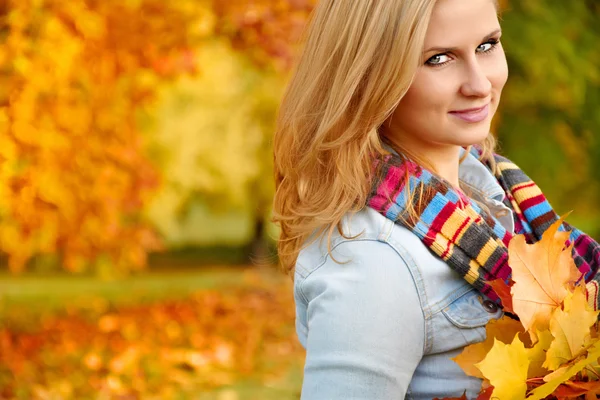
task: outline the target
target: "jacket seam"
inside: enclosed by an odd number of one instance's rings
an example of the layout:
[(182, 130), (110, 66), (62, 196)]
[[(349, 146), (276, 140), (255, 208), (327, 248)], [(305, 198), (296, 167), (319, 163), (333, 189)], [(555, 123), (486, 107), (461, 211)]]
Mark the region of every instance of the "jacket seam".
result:
[[(431, 327), (429, 326), (431, 321), (431, 314), (427, 299), (427, 295), (424, 284), (422, 284), (423, 280), (418, 264), (407, 249), (401, 244), (391, 238), (383, 243), (386, 243), (400, 256), (407, 266), (412, 277), (418, 295), (424, 322), (423, 323), (424, 334), (423, 355), (427, 355), (433, 342), (432, 336), (433, 334)], [(415, 273), (418, 273), (420, 279), (416, 279)], [(413, 268), (409, 267), (412, 265), (408, 261), (409, 258), (412, 263)]]
[(298, 320), (298, 324), (302, 327), (302, 331), (301, 333), (305, 336), (309, 335), (308, 334), (308, 328), (302, 321)]
[[(423, 301), (421, 297), (421, 292), (420, 287), (416, 284), (415, 277), (413, 273), (413, 268), (410, 268), (408, 257), (416, 269), (418, 269), (417, 265), (414, 259), (404, 247), (398, 243), (398, 247), (401, 247), (406, 256), (406, 258), (396, 247), (396, 246), (388, 241), (383, 241), (371, 238), (364, 238), (362, 239), (351, 239), (341, 240), (332, 247), (332, 251), (342, 244), (344, 243), (356, 241), (365, 242), (378, 242), (388, 245), (404, 262), (408, 267), (409, 272), (413, 278), (413, 283), (419, 297), (421, 312), (423, 313), (424, 325), (424, 335), (423, 354), (425, 354), (431, 340), (429, 340), (429, 333), (432, 329), (428, 329), (428, 320), (430, 319), (426, 314)], [(298, 289), (303, 300), (307, 305), (309, 301), (304, 292), (304, 285), (306, 281), (313, 273), (321, 268), (326, 262), (330, 256), (329, 251), (323, 258), (320, 264), (309, 272), (303, 278), (298, 284)], [(306, 327), (306, 328), (308, 332), (308, 327)]]
[(432, 314), (436, 314), (442, 311), (450, 304), (467, 293), (473, 290), (477, 290), (465, 280), (465, 284), (462, 286), (454, 290), (447, 295), (442, 299), (431, 306), (431, 310)]
[[(298, 289), (301, 295), (303, 300), (308, 304), (308, 299), (305, 294), (303, 288), (305, 282), (314, 272), (318, 270), (326, 263), (330, 256), (329, 252), (325, 253), (327, 254), (321, 256), (321, 262), (314, 268), (308, 272), (302, 265), (302, 269), (307, 273), (301, 277), (303, 278), (298, 284)], [(331, 253), (339, 246), (344, 243), (352, 241), (377, 241), (373, 239), (363, 238), (365, 239), (356, 239), (352, 240), (348, 239), (343, 239), (339, 241), (331, 247)]]

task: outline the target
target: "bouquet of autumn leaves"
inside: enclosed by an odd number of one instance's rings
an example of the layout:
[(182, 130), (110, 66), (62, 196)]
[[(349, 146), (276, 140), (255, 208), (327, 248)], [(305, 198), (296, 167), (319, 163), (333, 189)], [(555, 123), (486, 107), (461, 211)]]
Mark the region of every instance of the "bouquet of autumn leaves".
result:
[(506, 315), (498, 320), (492, 320), (486, 326), (487, 337), (485, 341), (466, 347), (462, 353), (453, 360), (459, 364), (466, 374), (484, 379), (478, 399), (520, 400), (561, 399), (597, 399), (596, 394), (600, 392), (600, 344), (597, 321), (599, 312), (592, 309), (588, 303), (585, 283), (571, 256), (572, 246), (565, 248), (570, 232), (559, 232), (562, 218), (546, 231), (540, 241), (532, 245), (527, 244), (523, 235), (517, 235), (511, 241), (509, 247), (509, 264), (513, 270), (511, 280), (508, 285), (501, 279), (489, 283), (501, 298), (505, 311), (518, 316), (519, 321)]

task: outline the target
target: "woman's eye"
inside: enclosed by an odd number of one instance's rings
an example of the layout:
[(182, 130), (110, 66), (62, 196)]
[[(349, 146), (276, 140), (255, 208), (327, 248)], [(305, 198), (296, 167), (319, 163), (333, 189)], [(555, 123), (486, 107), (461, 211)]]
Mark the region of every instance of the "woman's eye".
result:
[(482, 44), (477, 47), (476, 51), (482, 53), (488, 52), (489, 51), (493, 49), (498, 42), (497, 41), (493, 42), (490, 41)]
[(441, 54), (433, 56), (426, 61), (426, 64), (435, 66), (437, 65), (441, 65), (449, 61), (450, 57), (448, 55), (442, 54)]
[[(426, 65), (435, 66), (441, 66), (445, 64), (450, 61), (451, 61), (451, 57), (447, 54), (437, 54), (428, 59), (425, 63)], [(487, 42), (480, 44), (476, 49), (476, 53), (486, 53), (490, 52), (495, 49), (498, 43), (499, 43), (499, 39), (492, 39)]]

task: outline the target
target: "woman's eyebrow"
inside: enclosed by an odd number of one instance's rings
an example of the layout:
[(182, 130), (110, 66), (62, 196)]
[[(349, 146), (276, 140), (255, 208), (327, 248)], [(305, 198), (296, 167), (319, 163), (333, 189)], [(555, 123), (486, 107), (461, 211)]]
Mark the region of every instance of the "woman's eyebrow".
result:
[[(433, 47), (423, 52), (426, 53), (432, 52), (439, 53), (444, 53), (456, 51), (459, 48), (455, 47)], [(501, 33), (501, 29), (497, 29), (492, 32), (484, 37), (481, 42), (483, 43), (484, 42)]]

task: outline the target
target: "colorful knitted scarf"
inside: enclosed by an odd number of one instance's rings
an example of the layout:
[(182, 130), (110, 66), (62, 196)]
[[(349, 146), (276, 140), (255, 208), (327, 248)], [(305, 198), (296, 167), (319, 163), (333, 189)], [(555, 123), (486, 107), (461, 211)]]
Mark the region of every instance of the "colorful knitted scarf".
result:
[[(501, 278), (507, 282), (511, 275), (511, 270), (508, 264), (508, 244), (513, 236), (493, 217), (475, 202), (421, 166), (397, 155), (388, 155), (374, 163), (378, 173), (368, 200), (368, 205), (386, 217), (405, 226), (418, 236), (422, 242), (471, 284), (491, 299), (501, 303), (498, 297), (486, 282)], [(496, 171), (492, 171), (505, 192), (504, 204), (514, 211), (515, 234), (523, 234), (529, 244), (539, 240), (546, 229), (559, 218), (537, 185), (511, 161), (499, 155), (494, 155), (497, 166)], [(598, 310), (598, 297), (600, 257), (600, 245), (590, 237), (565, 222), (561, 227), (560, 231), (571, 231), (569, 242), (574, 243), (572, 255), (577, 266), (584, 276), (587, 283), (589, 303)], [(419, 219), (411, 219), (406, 212), (410, 202)], [(472, 147), (470, 153), (479, 159), (481, 155), (480, 149)], [(416, 195), (409, 197), (406, 186)]]

